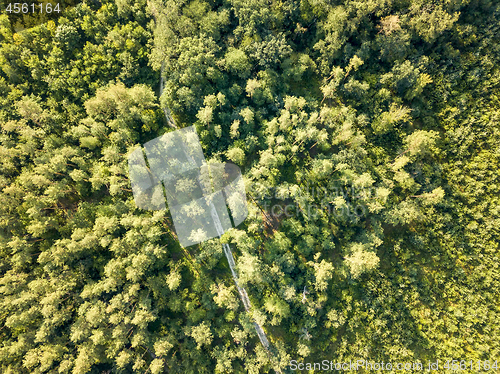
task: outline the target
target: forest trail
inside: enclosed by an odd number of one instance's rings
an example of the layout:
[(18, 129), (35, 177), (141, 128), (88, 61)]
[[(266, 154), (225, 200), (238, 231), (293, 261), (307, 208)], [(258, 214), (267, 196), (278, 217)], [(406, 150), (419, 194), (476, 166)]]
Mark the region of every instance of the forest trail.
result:
[[(234, 282), (239, 293), (242, 302), (247, 313), (251, 313), (251, 303), (249, 299), (247, 291), (239, 285), (237, 272), (233, 254), (228, 244), (224, 243), (222, 246), (230, 268)], [(275, 370), (279, 373), (282, 372), (277, 364), (274, 356), (270, 350), (270, 343), (261, 325), (254, 321), (253, 320), (253, 325), (261, 343), (268, 354), (270, 361), (275, 366)], [(217, 212), (212, 201), (210, 204), (210, 212), (218, 234), (220, 238), (224, 234), (224, 230)], [(171, 116), (170, 108), (164, 106), (162, 109), (164, 113), (168, 124), (175, 129), (178, 129)], [(163, 79), (164, 64), (162, 64), (161, 69), (160, 87), (159, 92), (160, 98), (163, 91), (163, 87), (164, 77)], [(187, 159), (190, 160), (192, 164), (196, 164), (196, 163), (190, 154), (189, 155), (184, 148), (184, 153)]]

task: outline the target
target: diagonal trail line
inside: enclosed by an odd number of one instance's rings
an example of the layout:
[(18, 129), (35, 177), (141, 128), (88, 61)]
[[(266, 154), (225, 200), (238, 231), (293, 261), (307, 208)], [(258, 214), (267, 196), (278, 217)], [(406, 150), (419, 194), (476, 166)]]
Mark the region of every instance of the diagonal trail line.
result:
[[(239, 293), (246, 312), (250, 312), (252, 307), (247, 293), (245, 288), (239, 286), (238, 281), (238, 275), (235, 268), (236, 267), (233, 255), (229, 245), (225, 243), (226, 244), (222, 244), (223, 250), (227, 259), (232, 275), (234, 281)], [(262, 327), (254, 320), (253, 324), (261, 343), (268, 354), (271, 363), (274, 364), (273, 359), (274, 357), (270, 350), (270, 344)], [(218, 234), (220, 238), (224, 232), (220, 219), (213, 203), (214, 202), (210, 202), (210, 212)], [(170, 127), (177, 129), (175, 122), (171, 114), (170, 108), (167, 106), (162, 108), (167, 122)], [(161, 66), (159, 95), (162, 95), (164, 87), (164, 79), (163, 75), (164, 71), (164, 61)], [(155, 23), (157, 22), (157, 11), (148, 0), (148, 6), (152, 9), (152, 13)], [(281, 373), (279, 365), (275, 365), (277, 373)], [(185, 152), (186, 156), (194, 162), (191, 157)]]
[[(239, 286), (238, 281), (238, 276), (236, 272), (234, 258), (230, 246), (225, 242), (222, 246), (227, 259), (236, 286), (240, 295), (241, 299), (246, 311), (250, 312), (251, 308), (251, 304), (246, 291), (245, 288)], [(264, 331), (262, 327), (254, 319), (253, 324), (255, 329), (261, 343), (264, 347), (269, 356), (271, 363), (273, 363), (273, 355), (270, 350), (270, 344)], [(210, 203), (211, 213), (213, 219), (217, 230), (220, 237), (224, 232), (221, 223), (216, 210), (213, 204), (214, 203)], [(277, 365), (276, 370), (278, 373), (282, 373), (280, 369)]]

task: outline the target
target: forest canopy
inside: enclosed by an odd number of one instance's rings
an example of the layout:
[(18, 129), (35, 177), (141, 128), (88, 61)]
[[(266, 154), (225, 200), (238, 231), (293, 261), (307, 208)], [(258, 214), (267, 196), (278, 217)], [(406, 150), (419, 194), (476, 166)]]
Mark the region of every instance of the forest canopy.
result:
[[(5, 14), (0, 14), (0, 373), (247, 373), (290, 372), (290, 361), (307, 362), (364, 360), (376, 362), (488, 361), (491, 369), (500, 355), (500, 177), (498, 171), (500, 156), (500, 4), (487, 0), (376, 0), (358, 1), (298, 0), (83, 0), (60, 17), (17, 32)], [(139, 145), (173, 130), (195, 125), (206, 158), (212, 162), (233, 162), (241, 168), (246, 185), (249, 215), (244, 223), (218, 238), (187, 248), (180, 247), (169, 210), (147, 211), (135, 207), (126, 158)], [(253, 310), (245, 311), (220, 242), (228, 244), (234, 254), (240, 285), (247, 290)], [(269, 352), (259, 341), (253, 322), (262, 326), (271, 345)], [(476, 366), (470, 372), (487, 371)]]

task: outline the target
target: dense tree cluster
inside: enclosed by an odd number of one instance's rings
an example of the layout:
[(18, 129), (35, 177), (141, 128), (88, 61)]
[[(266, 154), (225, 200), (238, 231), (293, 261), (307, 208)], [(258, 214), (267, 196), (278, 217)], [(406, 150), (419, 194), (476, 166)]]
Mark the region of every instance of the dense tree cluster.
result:
[[(1, 373), (251, 373), (285, 371), (290, 359), (303, 360), (422, 362), (435, 359), (496, 360), (500, 352), (499, 262), (500, 222), (500, 124), (500, 5), (488, 0), (385, 1), (267, 0), (108, 0), (81, 2), (59, 19), (15, 33), (7, 17), (0, 15), (0, 367)], [(135, 207), (128, 176), (127, 155), (139, 145), (172, 129), (163, 112), (168, 108), (177, 127), (196, 126), (207, 159), (237, 163), (243, 171), (248, 192), (249, 218), (219, 239), (186, 248), (179, 246), (169, 211), (148, 212)], [(233, 248), (241, 285), (247, 290), (254, 309), (248, 313), (242, 306), (219, 241)], [(272, 346), (270, 353), (259, 342), (252, 321), (262, 325)], [(157, 91), (161, 73), (164, 87)]]

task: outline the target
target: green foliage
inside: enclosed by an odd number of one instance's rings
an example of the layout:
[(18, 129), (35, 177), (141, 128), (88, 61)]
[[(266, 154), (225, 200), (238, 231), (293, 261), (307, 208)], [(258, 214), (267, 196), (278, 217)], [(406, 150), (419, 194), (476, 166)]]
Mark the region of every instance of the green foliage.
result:
[[(500, 240), (499, 120), (499, 6), (489, 1), (293, 1), (236, 0), (226, 1), (105, 1), (99, 3), (83, 1), (57, 20), (15, 33), (6, 16), (0, 16), (0, 372), (5, 373), (263, 373), (287, 366), (290, 359), (346, 361), (410, 362), (440, 359), (491, 360), (498, 358), (500, 329), (498, 244)], [(248, 220), (222, 238), (234, 251), (240, 286), (244, 286), (253, 305), (250, 314), (244, 310), (218, 239), (188, 248), (179, 247), (169, 211), (150, 212), (137, 209), (129, 186), (127, 156), (136, 146), (171, 131), (163, 111), (169, 109), (177, 126), (196, 125), (207, 158), (239, 164), (247, 186)], [(272, 346), (268, 353), (256, 336), (253, 321), (261, 323)], [(156, 95), (161, 74), (164, 85), (160, 99)]]

